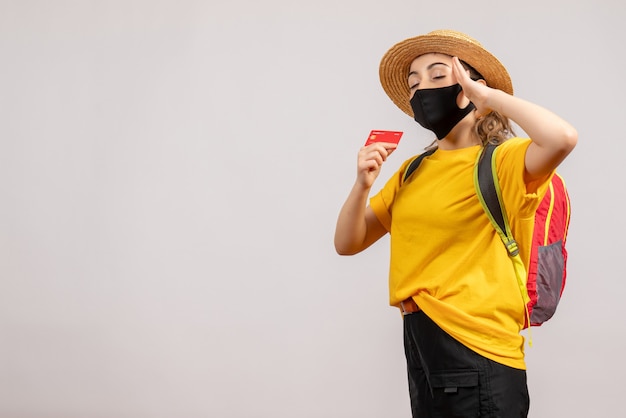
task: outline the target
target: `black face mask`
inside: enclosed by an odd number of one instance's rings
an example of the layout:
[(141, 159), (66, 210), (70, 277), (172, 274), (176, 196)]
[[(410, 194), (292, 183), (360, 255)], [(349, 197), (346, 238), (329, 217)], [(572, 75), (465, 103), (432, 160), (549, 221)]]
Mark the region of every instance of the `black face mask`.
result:
[(460, 109), (456, 102), (458, 94), (463, 90), (459, 84), (447, 87), (417, 90), (410, 102), (414, 115), (415, 121), (425, 128), (434, 132), (439, 140), (443, 139), (456, 125), (460, 121), (475, 108), (474, 104), (470, 102), (464, 109)]

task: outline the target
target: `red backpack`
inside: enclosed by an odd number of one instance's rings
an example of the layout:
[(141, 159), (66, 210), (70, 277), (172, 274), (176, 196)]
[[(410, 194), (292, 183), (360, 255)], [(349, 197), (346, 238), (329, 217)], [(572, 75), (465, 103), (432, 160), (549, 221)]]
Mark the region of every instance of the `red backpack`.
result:
[[(570, 200), (563, 180), (557, 173), (553, 176), (547, 192), (536, 210), (529, 267), (526, 269), (519, 253), (517, 243), (512, 235), (511, 230), (501, 198), (501, 193), (496, 171), (495, 158), (497, 146), (488, 144), (479, 156), (475, 165), (474, 180), (477, 195), (489, 219), (505, 245), (515, 268), (519, 288), (526, 306), (527, 316), (526, 326), (538, 326), (551, 318), (555, 312), (565, 286), (566, 278), (567, 251), (565, 246), (570, 218)], [(418, 156), (408, 165), (403, 177), (404, 182), (417, 169), (423, 159), (431, 154), (436, 150), (430, 150)]]
[[(558, 304), (566, 283), (567, 250), (565, 246), (571, 213), (570, 200), (563, 178), (556, 173), (552, 179), (548, 190), (535, 214), (535, 227), (528, 276), (528, 292), (532, 303), (529, 307), (531, 325), (538, 326), (552, 317)], [(530, 284), (535, 284), (534, 290)]]

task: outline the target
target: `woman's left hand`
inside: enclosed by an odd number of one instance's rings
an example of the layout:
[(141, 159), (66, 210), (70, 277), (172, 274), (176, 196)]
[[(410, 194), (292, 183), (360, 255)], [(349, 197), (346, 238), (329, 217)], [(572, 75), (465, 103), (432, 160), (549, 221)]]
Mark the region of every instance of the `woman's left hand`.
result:
[(464, 95), (475, 105), (477, 117), (481, 117), (489, 113), (492, 109), (488, 104), (489, 98), (493, 89), (487, 86), (484, 80), (475, 81), (471, 79), (467, 71), (463, 66), (457, 56), (453, 58), (452, 70), (457, 82), (461, 85)]

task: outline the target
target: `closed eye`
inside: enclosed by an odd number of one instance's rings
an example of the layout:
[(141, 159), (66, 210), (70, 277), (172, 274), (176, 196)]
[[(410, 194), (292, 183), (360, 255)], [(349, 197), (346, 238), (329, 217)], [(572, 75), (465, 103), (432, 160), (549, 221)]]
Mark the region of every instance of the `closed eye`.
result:
[[(441, 62), (436, 62), (431, 64), (427, 67), (425, 72), (425, 76), (427, 76), (429, 81), (441, 80), (446, 78), (451, 71), (450, 67), (446, 64)], [(409, 89), (411, 92), (419, 88), (421, 78), (418, 72), (414, 70), (415, 71), (410, 71), (408, 77)]]

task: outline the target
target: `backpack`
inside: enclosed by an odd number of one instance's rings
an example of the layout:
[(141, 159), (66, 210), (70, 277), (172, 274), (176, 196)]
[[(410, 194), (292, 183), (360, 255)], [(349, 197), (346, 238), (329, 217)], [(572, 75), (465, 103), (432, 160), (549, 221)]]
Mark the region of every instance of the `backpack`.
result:
[[(511, 231), (501, 197), (501, 191), (497, 177), (495, 161), (497, 146), (489, 143), (478, 157), (474, 170), (474, 182), (477, 195), (494, 228), (502, 240), (514, 265), (518, 284), (523, 299), (526, 305), (526, 323), (524, 327), (539, 326), (552, 317), (555, 312), (565, 286), (566, 276), (567, 251), (565, 246), (571, 213), (569, 196), (563, 180), (558, 174), (554, 174), (544, 197), (537, 208), (534, 217), (534, 225), (529, 265), (527, 270), (519, 253), (519, 249)], [(435, 152), (434, 148), (418, 156), (407, 166), (403, 178), (403, 184), (419, 166), (424, 158)]]

